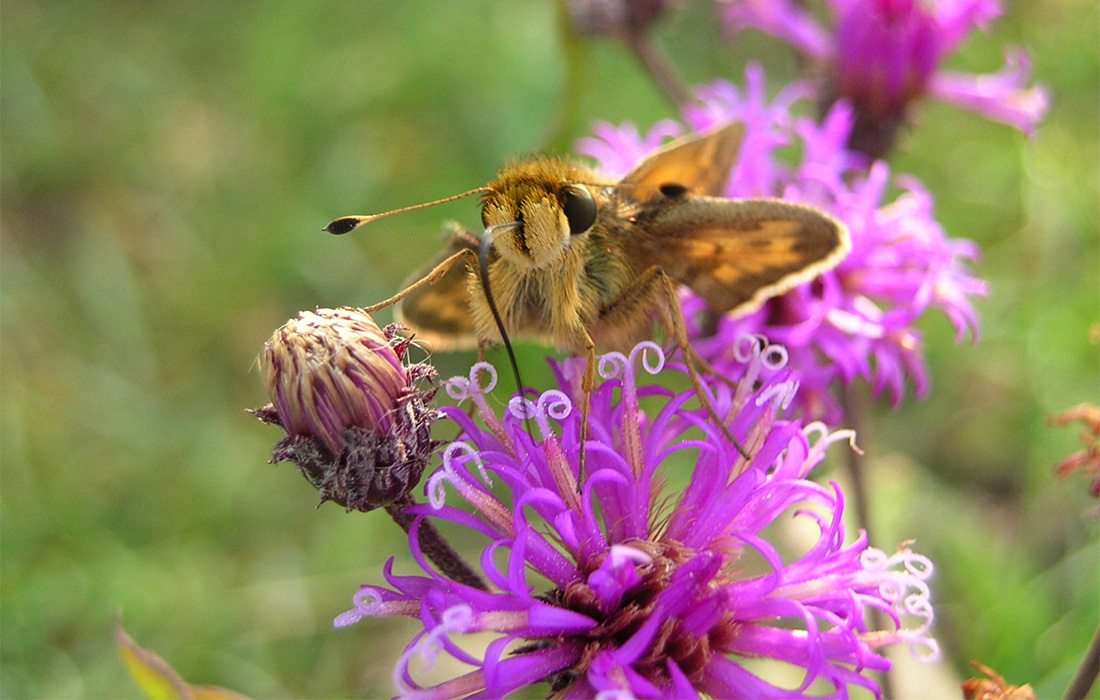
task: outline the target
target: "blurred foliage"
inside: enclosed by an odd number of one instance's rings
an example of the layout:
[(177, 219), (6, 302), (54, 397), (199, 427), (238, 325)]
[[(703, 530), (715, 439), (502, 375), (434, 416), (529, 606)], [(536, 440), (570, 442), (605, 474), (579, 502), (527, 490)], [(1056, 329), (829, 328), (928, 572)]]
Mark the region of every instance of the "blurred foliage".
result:
[[(300, 308), (368, 304), (387, 295), (438, 246), (441, 219), (477, 220), (471, 202), (412, 213), (345, 240), (322, 235), (318, 229), (337, 214), (377, 211), (440, 197), (486, 182), (503, 159), (551, 144), (565, 149), (597, 119), (649, 125), (673, 112), (619, 45), (602, 41), (563, 49), (551, 2), (478, 0), (460, 4), (273, 0), (235, 3), (4, 2), (0, 45), (2, 206), (2, 581), (0, 585), (0, 692), (5, 697), (117, 697), (137, 694), (111, 642), (116, 619), (193, 681), (223, 685), (256, 697), (388, 695), (390, 667), (414, 626), (391, 620), (335, 632), (330, 624), (362, 581), (378, 581), (383, 560), (402, 551), (402, 537), (386, 518), (348, 515), (333, 505), (314, 511), (315, 494), (291, 466), (264, 464), (275, 435), (242, 411), (265, 402), (253, 359), (272, 330)], [(998, 68), (1004, 43), (1028, 46), (1038, 79), (1054, 93), (1051, 116), (1033, 139), (949, 107), (926, 103), (894, 158), (895, 169), (920, 176), (937, 198), (937, 213), (951, 234), (980, 242), (992, 295), (980, 304), (984, 327), (979, 344), (955, 346), (945, 319), (925, 327), (934, 385), (931, 397), (893, 411), (876, 400), (867, 433), (880, 547), (910, 537), (937, 562), (938, 634), (958, 674), (975, 657), (1046, 697), (1061, 694), (1100, 616), (1100, 537), (1084, 479), (1056, 482), (1050, 468), (1077, 447), (1073, 429), (1047, 427), (1044, 417), (1100, 395), (1096, 323), (1100, 314), (1097, 4), (1089, 0), (1012, 4), (991, 35), (974, 37), (952, 67), (982, 72)], [(793, 52), (758, 34), (723, 43), (709, 2), (695, 1), (660, 26), (657, 38), (690, 82), (739, 77), (747, 59), (765, 63), (773, 90), (798, 70)], [(444, 376), (466, 370), (471, 355), (436, 357)], [(525, 348), (524, 367), (541, 366), (540, 349)]]

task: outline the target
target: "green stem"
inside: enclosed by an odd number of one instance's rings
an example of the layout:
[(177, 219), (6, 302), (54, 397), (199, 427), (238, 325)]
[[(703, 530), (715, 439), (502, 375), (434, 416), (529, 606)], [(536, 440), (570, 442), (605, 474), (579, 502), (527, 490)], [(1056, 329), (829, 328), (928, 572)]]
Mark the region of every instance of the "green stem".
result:
[[(847, 453), (846, 468), (851, 484), (851, 501), (855, 509), (857, 525), (867, 533), (868, 541), (872, 542), (872, 531), (867, 478), (863, 453), (848, 449)], [(866, 446), (871, 440), (864, 410), (863, 397), (851, 387), (844, 387), (842, 391), (842, 405), (847, 425), (855, 431), (859, 444)]]

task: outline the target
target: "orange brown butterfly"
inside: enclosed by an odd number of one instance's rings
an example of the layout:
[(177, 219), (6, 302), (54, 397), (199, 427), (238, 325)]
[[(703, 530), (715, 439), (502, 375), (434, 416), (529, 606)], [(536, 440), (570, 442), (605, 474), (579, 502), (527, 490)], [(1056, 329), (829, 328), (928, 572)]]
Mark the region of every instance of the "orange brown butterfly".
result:
[[(623, 350), (650, 336), (658, 321), (683, 354), (694, 389), (712, 417), (718, 418), (695, 369), (708, 365), (691, 350), (676, 290), (686, 285), (716, 313), (740, 315), (837, 265), (851, 248), (847, 227), (826, 212), (809, 206), (771, 198), (734, 199), (723, 196), (744, 132), (742, 124), (732, 123), (705, 133), (676, 140), (655, 152), (617, 183), (578, 161), (538, 156), (503, 167), (491, 184), (446, 199), (369, 216), (344, 216), (324, 227), (332, 234), (345, 234), (379, 218), (480, 194), (483, 231), (479, 236), (451, 223), (448, 246), (436, 261), (413, 277), (400, 293), (365, 310), (371, 312), (398, 303), (397, 319), (436, 349), (446, 350), (504, 344), (511, 354), (509, 336), (531, 338), (586, 356), (584, 420), (594, 383), (596, 350)], [(726, 432), (743, 454), (748, 453)]]

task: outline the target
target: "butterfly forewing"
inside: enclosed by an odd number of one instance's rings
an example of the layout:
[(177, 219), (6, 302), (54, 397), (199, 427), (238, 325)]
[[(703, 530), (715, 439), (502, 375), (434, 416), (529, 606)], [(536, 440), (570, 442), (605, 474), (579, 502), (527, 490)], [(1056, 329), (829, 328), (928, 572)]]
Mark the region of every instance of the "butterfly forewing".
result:
[(634, 235), (625, 234), (623, 244), (631, 263), (640, 271), (655, 266), (662, 268), (672, 279), (691, 288), (716, 312), (740, 314), (751, 312), (766, 300), (814, 278), (823, 271), (834, 267), (850, 248), (848, 232), (840, 222), (822, 211), (782, 200), (764, 199), (733, 200), (720, 198), (683, 196), (649, 209), (636, 223)]
[[(418, 341), (422, 341), (433, 350), (450, 351), (477, 347), (478, 340), (468, 301), (467, 279), (470, 273), (468, 266), (464, 264), (454, 264), (439, 281), (412, 292), (400, 302), (396, 310), (395, 319), (406, 326), (415, 334)], [(449, 244), (440, 255), (427, 266), (410, 277), (405, 286), (424, 277), (440, 263), (464, 247), (477, 254), (477, 240), (456, 225), (450, 225), (451, 234)]]
[(703, 136), (695, 135), (673, 141), (647, 158), (621, 181), (623, 194), (637, 202), (644, 203), (663, 197), (662, 190), (670, 186), (680, 186), (697, 195), (723, 196), (745, 132), (741, 123), (730, 123)]

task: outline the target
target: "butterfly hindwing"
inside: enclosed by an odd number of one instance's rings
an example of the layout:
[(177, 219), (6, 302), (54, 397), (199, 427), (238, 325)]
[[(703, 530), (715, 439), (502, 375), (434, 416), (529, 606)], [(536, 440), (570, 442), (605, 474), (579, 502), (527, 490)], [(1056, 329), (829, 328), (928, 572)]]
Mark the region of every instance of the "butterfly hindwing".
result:
[(755, 310), (766, 300), (814, 278), (823, 271), (834, 267), (851, 248), (847, 229), (836, 219), (817, 209), (777, 199), (751, 199), (741, 200), (684, 196), (653, 210), (644, 230), (661, 232), (657, 235), (626, 236), (625, 246), (632, 262), (639, 270), (658, 265), (674, 280), (691, 288), (716, 312), (742, 314)]
[[(439, 281), (415, 291), (401, 301), (396, 311), (396, 320), (414, 332), (418, 341), (422, 341), (433, 350), (450, 351), (477, 347), (478, 341), (468, 301), (467, 280), (470, 273), (468, 264), (453, 264)], [(469, 249), (476, 255), (478, 248), (477, 238), (451, 221), (447, 226), (449, 234), (449, 243), (439, 256), (428, 265), (409, 278), (405, 286), (424, 277), (447, 258), (462, 249)]]

